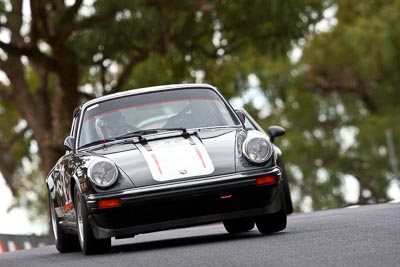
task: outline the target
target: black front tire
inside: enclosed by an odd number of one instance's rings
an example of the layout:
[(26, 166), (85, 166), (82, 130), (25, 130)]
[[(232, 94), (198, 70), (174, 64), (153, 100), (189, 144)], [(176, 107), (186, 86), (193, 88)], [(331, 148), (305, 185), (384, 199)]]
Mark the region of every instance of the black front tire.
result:
[(260, 216), (255, 219), (257, 227), (260, 232), (264, 234), (270, 234), (272, 233), (281, 231), (285, 229), (287, 225), (287, 215), (285, 201), (283, 192), (281, 190), (281, 207), (279, 211), (275, 213), (271, 214), (268, 214)]
[(293, 211), (293, 206), (292, 202), (291, 195), (288, 182), (286, 178), (284, 178), (283, 181), (283, 187), (285, 198), (286, 210), (287, 214), (292, 214), (294, 210)]
[(95, 238), (88, 219), (88, 211), (82, 195), (81, 194), (78, 188), (78, 185), (75, 185), (75, 192), (74, 190), (75, 200), (76, 218), (77, 222), (79, 243), (82, 251), (85, 255), (90, 255), (102, 253), (109, 251), (111, 247), (111, 238), (99, 239)]
[(236, 233), (246, 232), (251, 230), (254, 228), (255, 224), (254, 220), (249, 218), (239, 218), (241, 219), (237, 219), (227, 220), (223, 221), (224, 226), (227, 231), (228, 232), (233, 234)]
[(79, 251), (80, 248), (79, 245), (78, 237), (67, 233), (62, 229), (60, 225), (60, 221), (57, 216), (56, 213), (54, 203), (49, 194), (49, 204), (50, 214), (51, 226), (53, 233), (56, 249), (61, 253), (65, 253)]
[(286, 172), (284, 163), (282, 159), (280, 157), (278, 160), (278, 164), (281, 169), (282, 177), (283, 183), (282, 181), (285, 199), (286, 209), (287, 214), (292, 214), (294, 210), (293, 211), (293, 206), (289, 184)]

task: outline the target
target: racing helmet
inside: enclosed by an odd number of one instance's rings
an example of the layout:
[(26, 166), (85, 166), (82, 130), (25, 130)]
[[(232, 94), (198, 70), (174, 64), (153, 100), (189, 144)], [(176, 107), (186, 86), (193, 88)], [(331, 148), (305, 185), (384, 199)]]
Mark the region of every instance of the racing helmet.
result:
[(127, 121), (125, 117), (121, 112), (117, 111), (116, 111), (114, 112), (107, 113), (97, 118), (96, 119), (95, 125), (96, 131), (100, 138), (101, 139), (116, 137), (127, 133), (131, 131), (130, 130), (129, 124), (130, 125)]

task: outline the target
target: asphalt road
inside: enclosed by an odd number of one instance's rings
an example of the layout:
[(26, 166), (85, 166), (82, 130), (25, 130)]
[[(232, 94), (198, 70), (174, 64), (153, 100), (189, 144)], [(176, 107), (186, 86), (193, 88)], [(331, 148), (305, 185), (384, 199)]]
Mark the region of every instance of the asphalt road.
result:
[(59, 255), (54, 246), (0, 254), (0, 267), (17, 266), (29, 267), (34, 266), (116, 266), (212, 266), (400, 266), (400, 202), (341, 209), (337, 209), (304, 214), (289, 215), (287, 229), (283, 232), (266, 236), (262, 235), (255, 229), (248, 233), (233, 235), (226, 233), (222, 224), (218, 224), (140, 235), (132, 239), (113, 240), (113, 247), (111, 252), (107, 254), (91, 256), (85, 256), (79, 252)]

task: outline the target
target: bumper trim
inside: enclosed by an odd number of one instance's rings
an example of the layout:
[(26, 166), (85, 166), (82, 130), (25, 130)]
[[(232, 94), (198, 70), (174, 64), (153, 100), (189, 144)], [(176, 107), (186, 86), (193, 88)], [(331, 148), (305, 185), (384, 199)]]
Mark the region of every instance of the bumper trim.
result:
[(237, 184), (242, 184), (246, 183), (255, 184), (255, 180), (249, 180), (249, 178), (254, 178), (263, 175), (268, 175), (272, 174), (276, 175), (281, 176), (281, 172), (278, 167), (274, 167), (266, 170), (261, 170), (250, 172), (225, 175), (209, 177), (190, 181), (179, 182), (136, 188), (129, 189), (117, 192), (114, 192), (106, 194), (103, 193), (99, 194), (90, 194), (85, 196), (87, 203), (95, 203), (98, 199), (117, 198), (133, 198), (137, 197), (140, 198), (141, 196), (145, 197), (151, 195), (172, 192), (176, 193), (182, 190), (183, 191), (193, 189), (204, 186), (206, 187), (211, 186), (211, 187), (216, 186), (230, 184), (228, 183)]

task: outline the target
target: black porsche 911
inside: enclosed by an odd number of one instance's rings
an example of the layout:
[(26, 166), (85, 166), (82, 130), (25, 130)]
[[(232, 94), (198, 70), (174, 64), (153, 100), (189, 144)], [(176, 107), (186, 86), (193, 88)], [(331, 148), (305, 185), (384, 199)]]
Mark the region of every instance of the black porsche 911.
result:
[(222, 221), (228, 233), (237, 233), (252, 230), (256, 224), (260, 233), (267, 234), (286, 229), (287, 219), (287, 204), (291, 210), (290, 193), (285, 189), (286, 177), (282, 175), (283, 167), (280, 163), (280, 150), (273, 143), (274, 138), (284, 134), (283, 127), (271, 126), (266, 135), (262, 130), (245, 126), (246, 119), (253, 120), (243, 110), (234, 111), (216, 88), (205, 84), (178, 84), (137, 89), (98, 98), (87, 102), (75, 110), (70, 135), (65, 140), (66, 154), (60, 158), (46, 178), (49, 195), (49, 206), (56, 247), (61, 253), (78, 250), (79, 246), (86, 255), (108, 251), (111, 246), (111, 237), (120, 238), (132, 237), (137, 234)]

